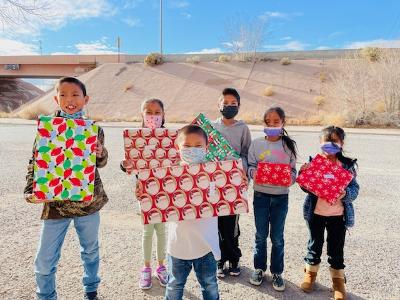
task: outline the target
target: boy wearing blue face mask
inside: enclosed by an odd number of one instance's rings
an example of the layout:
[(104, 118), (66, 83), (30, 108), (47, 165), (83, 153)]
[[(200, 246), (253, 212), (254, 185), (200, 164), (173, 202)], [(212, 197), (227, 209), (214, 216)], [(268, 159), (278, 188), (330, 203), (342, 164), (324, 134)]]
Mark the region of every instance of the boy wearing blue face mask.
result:
[[(219, 109), (222, 117), (213, 122), (213, 126), (219, 131), (241, 157), (245, 171), (247, 168), (247, 160), (248, 152), (251, 142), (251, 136), (249, 128), (243, 121), (234, 119), (240, 110), (240, 95), (234, 88), (225, 88), (219, 100)], [(221, 259), (218, 263), (218, 277), (223, 278), (227, 272), (232, 276), (236, 276), (240, 275), (239, 259), (242, 255), (239, 246), (239, 238), (240, 234), (239, 223), (239, 215), (233, 215), (229, 216), (223, 216), (218, 218), (218, 224), (221, 253)], [(229, 269), (225, 269), (225, 262), (229, 262)], [(232, 156), (227, 159), (234, 159)]]
[[(254, 271), (250, 279), (250, 283), (254, 285), (261, 285), (267, 266), (267, 240), (269, 232), (272, 245), (270, 268), (272, 275), (272, 284), (274, 289), (278, 291), (284, 291), (285, 287), (285, 283), (282, 275), (284, 268), (284, 229), (285, 221), (288, 210), (288, 198), (289, 188), (285, 186), (262, 184), (253, 183), (254, 199), (253, 203), (256, 229), (254, 252)], [(269, 109), (265, 112), (263, 120), (266, 126), (264, 129), (265, 136), (254, 140), (250, 146), (248, 159), (249, 167), (249, 177), (253, 178), (259, 162), (266, 162), (278, 164), (289, 164), (291, 168), (291, 184), (295, 183), (296, 175), (296, 158), (297, 154), (296, 143), (288, 135), (286, 131), (283, 127), (285, 123), (285, 112), (279, 107), (274, 107)]]
[[(168, 244), (167, 248), (168, 258), (168, 280), (165, 298), (169, 300), (182, 300), (185, 283), (193, 266), (202, 291), (203, 299), (212, 300), (219, 299), (218, 287), (216, 273), (216, 260), (219, 260), (221, 256), (218, 239), (218, 220), (216, 216), (211, 218), (190, 220), (168, 223)], [(205, 163), (206, 149), (208, 140), (207, 135), (199, 126), (193, 125), (187, 125), (180, 130), (178, 136), (178, 146), (183, 164), (194, 164)]]
[[(344, 248), (346, 228), (354, 226), (354, 210), (352, 202), (358, 197), (359, 186), (356, 180), (356, 160), (344, 156), (342, 148), (344, 143), (345, 133), (341, 127), (330, 126), (322, 130), (321, 139), (321, 147), (322, 155), (334, 163), (348, 170), (353, 173), (354, 177), (337, 201), (332, 205), (320, 198), (304, 189), (303, 190), (308, 193), (305, 200), (303, 209), (304, 215), (309, 231), (309, 238), (307, 250), (307, 254), (304, 259), (305, 260), (304, 277), (301, 289), (307, 293), (312, 292), (321, 260), (321, 256), (324, 242), (324, 233), (326, 228), (327, 234), (327, 251), (334, 294), (334, 299), (346, 299), (344, 268)], [(307, 168), (309, 164), (304, 164), (300, 170), (300, 173)]]
[[(94, 183), (94, 199), (89, 202), (79, 202), (67, 200), (60, 202), (44, 203), (41, 219), (42, 225), (39, 244), (35, 260), (35, 272), (37, 287), (36, 291), (38, 299), (57, 299), (56, 284), (56, 272), (65, 236), (72, 220), (77, 233), (81, 247), (81, 257), (84, 268), (83, 281), (85, 294), (83, 299), (94, 300), (98, 299), (97, 291), (100, 281), (99, 272), (99, 251), (98, 236), (100, 220), (99, 210), (107, 203), (108, 198), (104, 190), (98, 169), (107, 165), (108, 153), (104, 145), (104, 130), (99, 127), (96, 151), (96, 167)], [(58, 80), (56, 87), (57, 95), (53, 97), (60, 109), (54, 113), (54, 117), (62, 117), (68, 119), (85, 119), (83, 110), (89, 99), (85, 86), (81, 81), (73, 77), (65, 77)], [(34, 154), (28, 164), (27, 184), (24, 191), (26, 201), (32, 202), (34, 166)]]

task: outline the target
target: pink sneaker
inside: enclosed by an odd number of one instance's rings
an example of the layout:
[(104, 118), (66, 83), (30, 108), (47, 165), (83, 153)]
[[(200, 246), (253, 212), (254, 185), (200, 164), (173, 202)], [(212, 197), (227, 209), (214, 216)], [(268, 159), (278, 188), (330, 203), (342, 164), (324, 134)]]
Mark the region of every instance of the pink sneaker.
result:
[(151, 267), (144, 267), (141, 272), (139, 287), (142, 289), (150, 289), (152, 286), (152, 276)]
[(162, 265), (158, 267), (154, 275), (156, 276), (159, 281), (160, 285), (163, 287), (165, 287), (167, 285), (168, 279), (168, 274), (166, 269), (164, 265)]

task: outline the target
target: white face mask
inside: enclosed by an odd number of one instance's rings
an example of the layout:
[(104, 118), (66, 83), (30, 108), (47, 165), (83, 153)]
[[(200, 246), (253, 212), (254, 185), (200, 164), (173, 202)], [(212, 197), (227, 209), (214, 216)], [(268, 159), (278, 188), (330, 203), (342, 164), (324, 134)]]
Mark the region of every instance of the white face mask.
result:
[(160, 128), (162, 125), (163, 117), (160, 115), (151, 115), (145, 114), (144, 117), (144, 125), (148, 128), (153, 129)]
[(182, 161), (188, 164), (195, 164), (202, 163), (206, 161), (206, 155), (207, 153), (205, 148), (191, 147), (188, 147), (180, 149), (180, 153)]

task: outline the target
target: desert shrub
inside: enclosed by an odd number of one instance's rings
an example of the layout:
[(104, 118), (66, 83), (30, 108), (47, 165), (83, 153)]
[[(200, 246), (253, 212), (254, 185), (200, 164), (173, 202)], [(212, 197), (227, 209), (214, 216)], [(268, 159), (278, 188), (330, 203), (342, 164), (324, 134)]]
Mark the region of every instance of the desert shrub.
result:
[(284, 65), (290, 65), (291, 63), (291, 59), (288, 57), (283, 57), (280, 61), (281, 64)]
[(200, 57), (198, 56), (194, 56), (186, 58), (186, 62), (188, 63), (197, 64), (200, 62)]
[(150, 66), (161, 65), (163, 62), (163, 58), (161, 54), (157, 53), (151, 53), (145, 57), (144, 62), (145, 64)]
[(381, 49), (376, 47), (366, 47), (362, 49), (361, 48), (360, 53), (361, 57), (363, 57), (367, 59), (367, 60), (371, 62), (375, 62), (378, 61), (381, 55)]
[(274, 91), (272, 86), (269, 86), (264, 89), (262, 94), (265, 96), (269, 97), (270, 96), (274, 95)]
[(218, 62), (223, 63), (229, 62), (230, 61), (230, 57), (226, 55), (220, 55), (218, 58)]

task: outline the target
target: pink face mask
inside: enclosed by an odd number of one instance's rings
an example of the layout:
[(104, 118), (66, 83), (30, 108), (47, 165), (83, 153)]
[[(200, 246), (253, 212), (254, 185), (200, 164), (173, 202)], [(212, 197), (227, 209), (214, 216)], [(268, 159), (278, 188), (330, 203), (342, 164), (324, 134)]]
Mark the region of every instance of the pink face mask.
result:
[(152, 129), (160, 128), (162, 125), (163, 117), (160, 115), (144, 115), (144, 123), (145, 127)]

